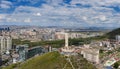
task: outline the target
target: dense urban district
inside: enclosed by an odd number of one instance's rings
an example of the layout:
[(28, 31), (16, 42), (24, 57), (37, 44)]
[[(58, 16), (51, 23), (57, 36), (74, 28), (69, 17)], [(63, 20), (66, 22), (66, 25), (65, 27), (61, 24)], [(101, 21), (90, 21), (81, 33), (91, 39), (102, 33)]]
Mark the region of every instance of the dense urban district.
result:
[(94, 28), (96, 27), (90, 28), (66, 28), (52, 27), (48, 27), (28, 26), (1, 26), (0, 29), (0, 69), (46, 69), (92, 69), (119, 69), (120, 67), (120, 28), (114, 29), (110, 30), (112, 29)]

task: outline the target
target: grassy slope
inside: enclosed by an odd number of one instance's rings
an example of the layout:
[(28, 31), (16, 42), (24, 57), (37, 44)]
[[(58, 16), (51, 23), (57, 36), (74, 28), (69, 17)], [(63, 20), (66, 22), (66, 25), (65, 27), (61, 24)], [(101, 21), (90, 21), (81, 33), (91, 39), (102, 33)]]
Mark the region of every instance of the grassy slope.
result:
[(47, 68), (52, 69), (62, 69), (64, 63), (65, 65), (66, 61), (63, 56), (62, 56), (57, 52), (50, 52), (52, 53), (48, 53), (42, 56), (37, 57), (32, 59), (33, 60), (30, 60), (23, 64), (22, 65), (19, 69), (33, 69), (34, 66), (34, 69), (49, 69)]
[[(9, 66), (5, 68), (2, 69), (15, 69), (13, 68), (20, 69), (63, 69), (63, 68), (67, 61), (67, 63), (68, 63), (65, 68), (66, 69), (72, 69), (71, 64), (70, 66), (70, 62), (69, 64), (67, 60), (64, 59), (66, 58), (62, 55), (61, 55), (57, 52), (49, 52), (51, 53), (47, 53), (41, 56), (35, 57), (31, 59), (30, 59), (23, 63), (19, 65), (20, 64), (14, 64)], [(73, 64), (75, 67), (75, 69), (79, 69), (77, 68), (80, 66), (81, 69), (84, 69), (82, 68), (87, 69), (96, 69), (92, 64), (88, 63), (85, 59), (80, 56), (74, 57), (73, 55), (74, 60), (72, 60)], [(81, 60), (80, 61), (76, 60), (76, 58), (80, 58)], [(76, 66), (77, 64), (78, 62), (80, 65)]]
[[(17, 67), (19, 69), (62, 69), (63, 68), (65, 63), (67, 62), (64, 57), (64, 56), (61, 55), (57, 52), (49, 52), (51, 53), (47, 53), (41, 56), (35, 57), (27, 61), (19, 66), (20, 65), (14, 64), (9, 66), (5, 68), (2, 69), (14, 69), (14, 67)], [(71, 69), (71, 65), (70, 67), (69, 63), (66, 69)]]

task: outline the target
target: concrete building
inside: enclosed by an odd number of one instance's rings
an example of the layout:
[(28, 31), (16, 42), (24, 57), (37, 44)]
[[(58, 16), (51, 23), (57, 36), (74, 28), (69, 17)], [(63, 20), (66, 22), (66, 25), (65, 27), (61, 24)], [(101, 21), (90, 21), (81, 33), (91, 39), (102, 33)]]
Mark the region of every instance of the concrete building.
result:
[(20, 45), (16, 46), (16, 52), (18, 53), (19, 57), (17, 61), (22, 62), (20, 61), (25, 61), (27, 58), (28, 46), (29, 45)]
[(55, 39), (59, 39), (60, 40), (65, 38), (65, 32), (56, 32), (55, 35)]
[(52, 46), (48, 46), (48, 52), (52, 52)]
[(120, 41), (120, 35), (116, 35), (116, 40), (119, 41)]
[(27, 55), (27, 59), (28, 59), (32, 57), (40, 55), (46, 52), (47, 52), (46, 49), (40, 46), (35, 46), (37, 47), (33, 47), (28, 50)]
[(9, 51), (12, 47), (12, 38), (8, 36), (0, 36), (0, 49), (1, 53), (4, 53)]
[(74, 53), (75, 49), (71, 47), (70, 48), (68, 41), (69, 43), (68, 39), (69, 35), (68, 37), (68, 33), (63, 34), (65, 35), (65, 46), (62, 48), (61, 49), (62, 53), (67, 56), (72, 55), (76, 54)]
[(12, 41), (11, 37), (7, 37), (7, 50), (10, 50), (12, 47)]
[(98, 64), (99, 62), (99, 50), (90, 48), (85, 49), (87, 48), (84, 48), (81, 52), (81, 53), (85, 59), (86, 58), (88, 61)]

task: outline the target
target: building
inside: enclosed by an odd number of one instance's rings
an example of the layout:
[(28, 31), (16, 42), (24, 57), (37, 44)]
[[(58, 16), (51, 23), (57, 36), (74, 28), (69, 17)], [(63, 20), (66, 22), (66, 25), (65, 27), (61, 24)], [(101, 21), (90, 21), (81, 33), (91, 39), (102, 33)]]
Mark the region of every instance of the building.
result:
[(29, 45), (20, 45), (16, 46), (16, 52), (18, 53), (19, 57), (17, 61), (22, 62), (20, 61), (25, 61), (27, 58), (28, 46)]
[(76, 54), (74, 53), (75, 49), (69, 46), (68, 39), (68, 33), (63, 34), (65, 35), (65, 45), (62, 49), (61, 47), (62, 54), (66, 55), (67, 56)]
[(48, 52), (52, 52), (52, 46), (48, 46)]
[(0, 66), (2, 66), (2, 59), (0, 57)]
[(27, 55), (27, 59), (28, 59), (37, 55), (40, 55), (46, 52), (46, 51), (43, 47), (39, 46), (35, 46), (37, 47), (33, 47), (28, 50)]
[(88, 61), (98, 64), (99, 62), (99, 50), (98, 49), (88, 48), (84, 48), (81, 52), (81, 53), (85, 59), (86, 58)]
[(12, 45), (12, 38), (8, 36), (0, 36), (0, 49), (1, 53), (9, 52), (10, 49), (11, 51)]
[(116, 40), (119, 41), (120, 41), (120, 35), (116, 35)]

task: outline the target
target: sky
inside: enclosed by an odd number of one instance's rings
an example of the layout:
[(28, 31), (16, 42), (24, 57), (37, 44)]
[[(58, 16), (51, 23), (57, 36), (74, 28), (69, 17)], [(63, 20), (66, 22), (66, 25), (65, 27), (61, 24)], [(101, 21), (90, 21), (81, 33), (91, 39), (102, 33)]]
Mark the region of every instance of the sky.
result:
[(99, 27), (120, 27), (120, 0), (0, 0), (0, 25), (30, 25), (47, 26), (66, 26), (83, 27), (92, 27), (90, 26)]

